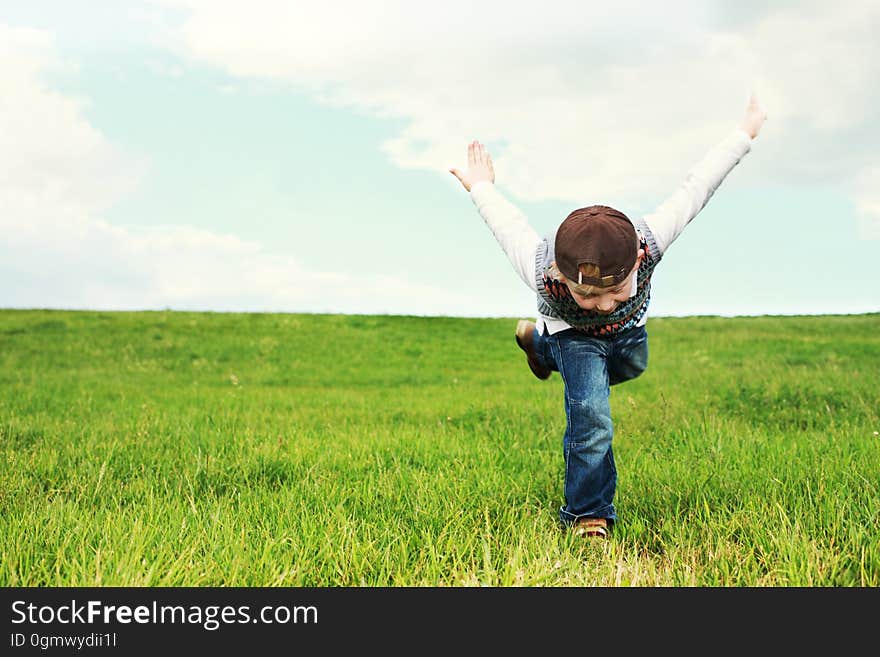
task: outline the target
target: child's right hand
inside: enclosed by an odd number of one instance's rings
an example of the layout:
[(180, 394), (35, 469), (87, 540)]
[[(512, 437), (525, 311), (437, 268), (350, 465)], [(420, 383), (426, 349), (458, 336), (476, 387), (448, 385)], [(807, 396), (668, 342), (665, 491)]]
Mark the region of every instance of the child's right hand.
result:
[(468, 168), (463, 174), (458, 168), (451, 168), (450, 171), (462, 184), (468, 192), (479, 182), (484, 181), (494, 183), (495, 177), (491, 156), (482, 144), (475, 140), (468, 147)]

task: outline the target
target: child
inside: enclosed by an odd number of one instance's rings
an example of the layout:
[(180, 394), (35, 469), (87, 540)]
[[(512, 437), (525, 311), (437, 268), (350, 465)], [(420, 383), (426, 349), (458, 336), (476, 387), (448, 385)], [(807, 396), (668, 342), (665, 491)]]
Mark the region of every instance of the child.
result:
[(483, 145), (475, 141), (468, 146), (468, 170), (450, 169), (466, 190), (522, 280), (537, 294), (538, 323), (521, 320), (515, 330), (516, 343), (525, 352), (528, 366), (537, 378), (546, 379), (558, 370), (564, 383), (566, 428), (563, 440), (565, 504), (559, 509), (560, 522), (582, 536), (606, 537), (617, 518), (613, 502), (617, 479), (612, 447), (612, 423), (609, 400), (610, 386), (638, 377), (647, 367), (648, 349), (646, 322), (652, 272), (673, 241), (704, 206), (725, 177), (748, 152), (767, 115), (753, 93), (741, 124), (693, 167), (678, 190), (650, 214), (633, 221), (622, 212), (600, 204), (574, 210), (551, 234), (542, 239), (530, 226), (523, 214), (494, 187), (493, 161)]

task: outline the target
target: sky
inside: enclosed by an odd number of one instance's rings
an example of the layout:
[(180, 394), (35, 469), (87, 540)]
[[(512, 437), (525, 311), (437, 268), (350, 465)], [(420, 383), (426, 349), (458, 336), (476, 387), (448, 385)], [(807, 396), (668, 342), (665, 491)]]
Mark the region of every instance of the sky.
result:
[(535, 317), (535, 295), (519, 278), (449, 167), (465, 168), (467, 143), (480, 139), (492, 154), (498, 190), (521, 209), (537, 232), (545, 235), (575, 208), (596, 204), (612, 205), (633, 218), (650, 212), (675, 190), (703, 154), (737, 128), (753, 91), (769, 116), (748, 153), (667, 253), (653, 275), (650, 316), (848, 314), (880, 311), (880, 40), (880, 5), (875, 0), (748, 2), (543, 2), (335, 2), (191, 0), (0, 0), (0, 308), (25, 308), (377, 314), (484, 317)]

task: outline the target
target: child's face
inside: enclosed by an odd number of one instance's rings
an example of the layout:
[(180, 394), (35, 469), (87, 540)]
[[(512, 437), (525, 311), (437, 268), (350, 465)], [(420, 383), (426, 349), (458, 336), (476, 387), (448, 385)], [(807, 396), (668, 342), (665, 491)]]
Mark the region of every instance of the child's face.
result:
[[(644, 250), (640, 249), (635, 263), (628, 276), (620, 283), (614, 286), (606, 288), (580, 286), (562, 275), (562, 279), (571, 293), (572, 297), (581, 308), (598, 312), (604, 314), (609, 314), (615, 310), (619, 304), (629, 299), (632, 291), (633, 277), (637, 275), (638, 268), (644, 256)], [(589, 287), (590, 293), (584, 294), (581, 290), (585, 287)]]

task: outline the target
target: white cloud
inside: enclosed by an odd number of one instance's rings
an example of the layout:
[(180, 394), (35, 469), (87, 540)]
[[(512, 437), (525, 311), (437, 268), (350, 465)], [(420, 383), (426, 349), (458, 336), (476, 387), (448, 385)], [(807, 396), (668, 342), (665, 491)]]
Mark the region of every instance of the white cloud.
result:
[[(880, 239), (877, 108), (880, 73), (880, 6), (876, 2), (760, 4), (682, 2), (662, 4), (557, 2), (537, 8), (534, 4), (491, 1), (476, 3), (349, 2), (293, 3), (282, 1), (161, 0), (162, 10), (143, 12), (152, 41), (242, 78), (272, 79), (298, 87), (322, 102), (405, 121), (405, 127), (383, 149), (398, 167), (436, 171), (450, 186), (458, 185), (445, 169), (463, 164), (466, 143), (477, 137), (491, 146), (500, 184), (521, 199), (601, 202), (645, 210), (678, 183), (684, 168), (737, 122), (750, 89), (757, 89), (771, 116), (755, 148), (760, 152), (726, 184), (797, 184), (835, 187), (850, 192), (864, 239)], [(0, 306), (160, 308), (457, 314), (474, 307), (490, 316), (510, 311), (510, 300), (489, 300), (375, 276), (305, 270), (293, 259), (271, 254), (260, 244), (187, 226), (115, 227), (101, 217), (148, 173), (147, 164), (121, 152), (87, 120), (88, 100), (60, 93), (45, 82), (47, 73), (70, 66), (47, 32), (0, 27)], [(115, 31), (117, 22), (108, 20), (99, 33)], [(184, 70), (182, 63), (163, 70), (171, 76)], [(740, 12), (734, 22), (724, 12)]]
[(0, 26), (0, 206), (0, 306), (112, 309), (169, 308), (203, 310), (252, 310), (452, 314), (459, 304), (456, 295), (431, 287), (392, 283), (381, 277), (304, 270), (293, 259), (267, 253), (260, 244), (184, 225), (127, 227), (114, 226), (103, 219), (101, 213), (130, 192), (145, 172), (145, 164), (121, 153), (85, 119), (86, 101), (55, 92), (42, 80), (46, 73), (63, 64), (55, 54), (52, 37), (44, 32)]
[[(13, 222), (12, 208), (25, 213), (26, 217), (50, 215), (49, 211), (67, 216), (99, 210), (107, 206), (132, 183), (133, 168), (121, 166), (121, 158), (99, 133), (81, 118), (86, 105), (85, 100), (62, 95), (49, 89), (40, 77), (64, 64), (52, 57), (52, 39), (46, 33), (23, 29), (13, 29), (0, 24), (0, 83), (4, 92), (0, 100), (0, 196), (3, 202), (3, 220)], [(16, 220), (20, 230), (30, 230), (32, 221)]]
[(879, 146), (875, 124), (880, 51), (875, 35), (880, 25), (880, 6), (875, 2), (777, 4), (749, 10), (745, 4), (736, 23), (725, 20), (723, 3), (683, 2), (672, 4), (618, 3), (612, 11), (606, 3), (558, 2), (539, 8), (532, 3), (450, 1), (445, 3), (369, 2), (292, 3), (270, 0), (247, 3), (211, 0), (161, 0), (189, 12), (178, 36), (186, 54), (239, 76), (277, 79), (295, 83), (326, 103), (348, 105), (379, 116), (407, 118), (409, 125), (383, 148), (397, 166), (440, 171), (463, 163), (466, 144), (475, 137), (491, 145), (500, 183), (522, 199), (600, 200), (632, 206), (659, 200), (705, 149), (738, 123), (750, 89), (756, 90), (771, 114), (759, 146), (769, 153), (737, 178), (773, 184), (807, 180), (842, 186), (871, 164)]

